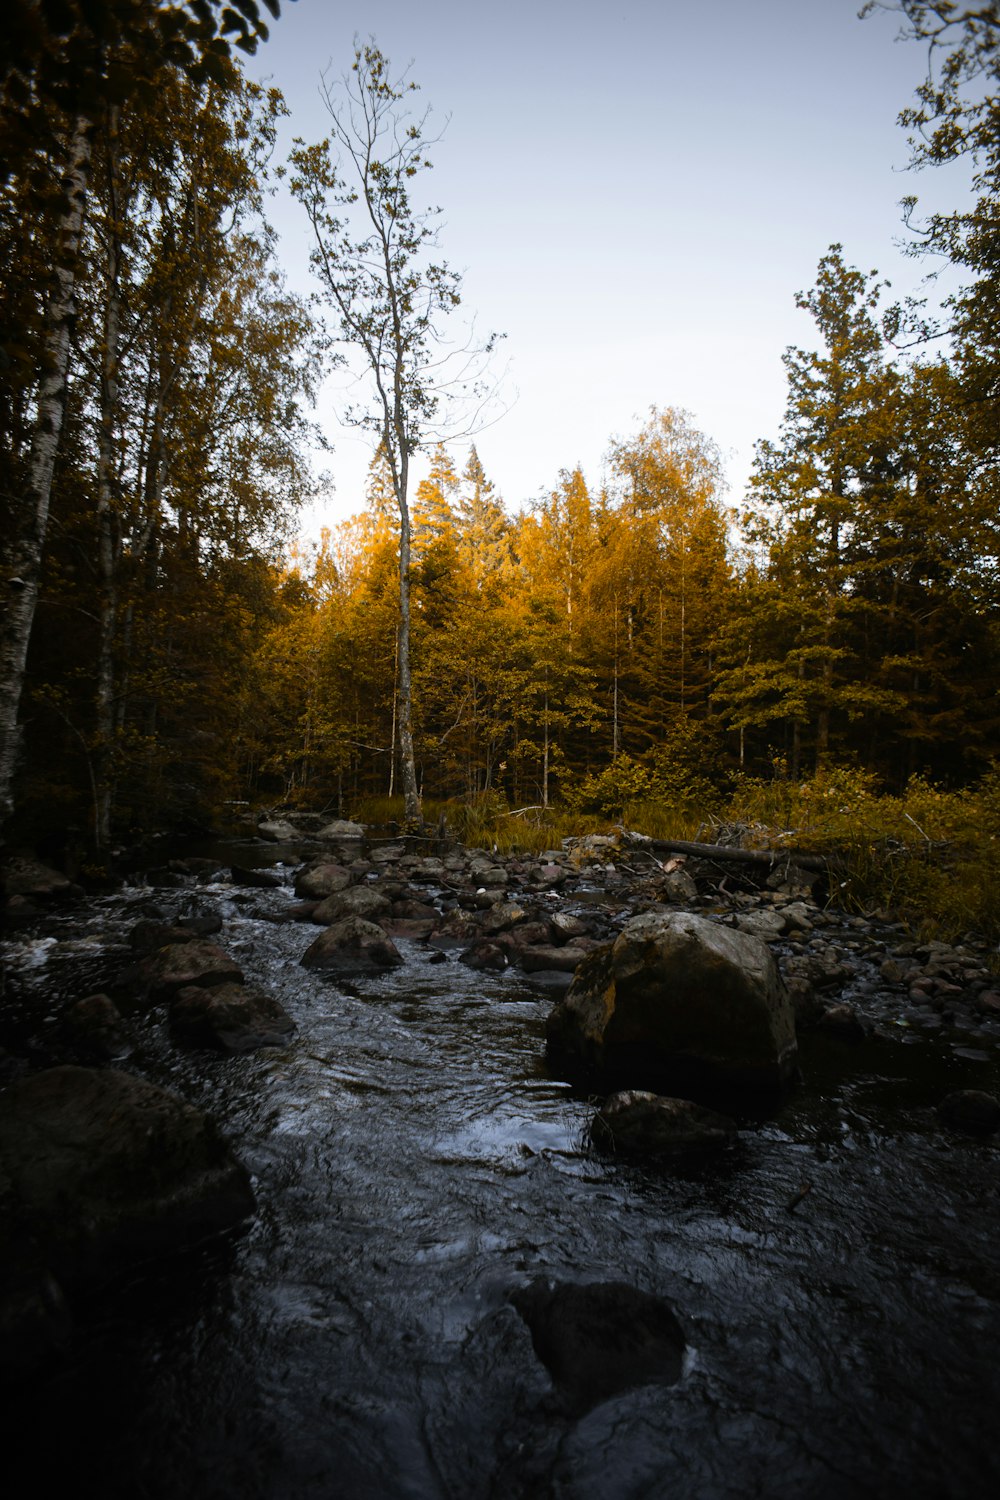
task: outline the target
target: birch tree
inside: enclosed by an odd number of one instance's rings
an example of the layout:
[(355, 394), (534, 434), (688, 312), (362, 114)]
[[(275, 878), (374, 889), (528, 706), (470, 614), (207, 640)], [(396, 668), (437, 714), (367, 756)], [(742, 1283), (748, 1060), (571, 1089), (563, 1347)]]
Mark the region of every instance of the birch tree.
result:
[(411, 654), (411, 462), (421, 446), (443, 435), (435, 423), (447, 402), (479, 399), (481, 359), (491, 351), (493, 340), (480, 347), (449, 347), (444, 340), (449, 317), (460, 304), (461, 277), (435, 255), (438, 209), (419, 208), (410, 197), (417, 180), (431, 165), (427, 155), (427, 112), (416, 115), (407, 107), (418, 85), (392, 74), (389, 61), (372, 42), (356, 49), (352, 70), (336, 85), (323, 81), (322, 93), (330, 119), (330, 136), (314, 146), (298, 141), (291, 157), (293, 193), (304, 206), (313, 232), (312, 267), (335, 318), (344, 361), (366, 376), (366, 397), (343, 410), (344, 421), (370, 432), (384, 454), (399, 515), (398, 736), (406, 819), (416, 823), (421, 814), (414, 750)]

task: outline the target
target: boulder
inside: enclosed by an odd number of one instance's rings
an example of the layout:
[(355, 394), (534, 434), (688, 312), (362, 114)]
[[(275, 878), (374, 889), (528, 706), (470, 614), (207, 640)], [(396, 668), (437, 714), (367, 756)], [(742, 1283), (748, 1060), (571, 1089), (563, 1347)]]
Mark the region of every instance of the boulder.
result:
[(294, 887), (295, 895), (301, 899), (322, 900), (329, 896), (342, 891), (351, 885), (351, 875), (341, 864), (330, 862), (324, 862), (301, 871), (296, 877)]
[(563, 946), (550, 946), (528, 947), (519, 952), (518, 961), (525, 972), (558, 971), (573, 973), (586, 956), (588, 950), (580, 946), (567, 944)]
[(365, 830), (363, 826), (348, 820), (335, 820), (319, 828), (317, 838), (331, 840), (361, 840), (365, 834)]
[(474, 970), (485, 971), (501, 971), (507, 967), (507, 958), (504, 948), (495, 943), (485, 939), (481, 939), (459, 955), (459, 961)]
[(295, 1024), (278, 1002), (264, 991), (229, 983), (208, 988), (193, 986), (182, 988), (170, 1001), (169, 1016), (171, 1030), (177, 1041), (189, 1047), (212, 1049), (226, 1053), (241, 1054), (266, 1046), (283, 1046)]
[(286, 820), (280, 819), (276, 820), (265, 820), (257, 825), (258, 836), (272, 842), (285, 843), (298, 841), (301, 837), (300, 831)]
[(692, 876), (680, 867), (666, 870), (656, 884), (656, 893), (659, 900), (674, 904), (689, 904), (697, 900), (698, 888)]
[(381, 928), (359, 916), (348, 916), (326, 928), (309, 947), (300, 962), (307, 968), (347, 975), (373, 974), (401, 964), (402, 959), (393, 942)]
[(243, 888), (270, 889), (280, 888), (283, 883), (281, 877), (272, 871), (258, 868), (239, 865), (232, 865), (229, 870), (232, 883)]
[(736, 1137), (737, 1125), (731, 1118), (685, 1099), (670, 1098), (644, 1091), (631, 1090), (617, 1093), (608, 1098), (596, 1116), (591, 1127), (591, 1137), (596, 1147), (613, 1153), (653, 1158), (676, 1158), (717, 1153)]
[(56, 904), (80, 898), (84, 892), (65, 875), (30, 855), (13, 855), (6, 860), (2, 868), (2, 891), (8, 898), (19, 897), (45, 905)]
[(69, 1007), (62, 1017), (63, 1029), (71, 1044), (89, 1056), (87, 1060), (106, 1060), (123, 1055), (129, 1049), (124, 1031), (122, 1016), (108, 995), (100, 993), (83, 998)]
[(0, 1095), (0, 1175), (6, 1208), (0, 1236), (0, 1266), (16, 1276), (26, 1257), (65, 1286), (105, 1280), (134, 1263), (179, 1250), (244, 1221), (255, 1209), (249, 1178), (210, 1118), (172, 1093), (118, 1071), (63, 1066), (30, 1075)]
[(995, 1096), (981, 1090), (969, 1089), (954, 1091), (943, 1098), (937, 1109), (944, 1124), (965, 1133), (980, 1136), (992, 1135), (1000, 1129), (1000, 1103)]
[(206, 987), (227, 983), (242, 984), (244, 976), (238, 964), (219, 946), (203, 940), (196, 939), (185, 943), (173, 943), (156, 951), (143, 960), (137, 971), (138, 983), (154, 1003), (167, 999), (182, 988), (193, 985)]
[(578, 968), (565, 997), (554, 1009), (547, 1024), (548, 1051), (554, 1061), (572, 1071), (598, 1076), (603, 1088), (645, 1088), (715, 1106), (759, 1110), (778, 1102), (792, 1081), (797, 1060), (793, 1006), (767, 946), (759, 939), (689, 913), (645, 913), (628, 921), (615, 941), (595, 949)]
[(370, 922), (377, 922), (380, 917), (388, 914), (391, 910), (391, 901), (379, 891), (368, 885), (360, 885), (350, 887), (326, 897), (315, 909), (310, 920), (321, 925), (328, 925), (352, 916), (361, 917)]
[(580, 1414), (622, 1391), (645, 1384), (672, 1385), (681, 1378), (686, 1339), (668, 1302), (623, 1283), (561, 1284), (542, 1279), (516, 1291), (510, 1300), (529, 1328), (535, 1353), (549, 1371), (556, 1389), (571, 1410)]
[(786, 923), (784, 918), (778, 911), (763, 909), (738, 914), (735, 919), (735, 924), (739, 931), (752, 935), (766, 941), (774, 941), (782, 937), (786, 930)]

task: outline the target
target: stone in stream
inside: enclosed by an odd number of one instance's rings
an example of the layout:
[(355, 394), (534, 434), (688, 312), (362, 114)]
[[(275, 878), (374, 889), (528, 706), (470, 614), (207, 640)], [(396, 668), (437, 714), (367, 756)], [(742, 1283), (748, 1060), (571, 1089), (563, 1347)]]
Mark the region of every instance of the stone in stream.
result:
[(169, 1018), (171, 1030), (177, 1042), (190, 1047), (207, 1048), (233, 1054), (242, 1054), (262, 1047), (283, 1045), (295, 1027), (291, 1018), (274, 998), (261, 990), (227, 983), (209, 988), (193, 986), (180, 990), (169, 1003)]
[(371, 886), (359, 885), (347, 888), (328, 896), (314, 909), (311, 920), (319, 925), (328, 925), (352, 916), (363, 918), (372, 923), (377, 923), (379, 918), (390, 913), (392, 904), (389, 899)]
[(317, 831), (316, 838), (333, 841), (340, 840), (361, 840), (365, 834), (364, 826), (348, 820), (335, 820), (324, 825)]
[(992, 1135), (1000, 1128), (1000, 1102), (992, 1095), (982, 1090), (968, 1089), (955, 1091), (944, 1097), (938, 1107), (938, 1112), (943, 1122), (949, 1126), (965, 1133), (980, 1136)]
[(372, 974), (400, 965), (403, 961), (393, 942), (380, 927), (358, 916), (348, 916), (330, 926), (315, 939), (300, 961), (303, 967), (349, 976)]
[(530, 1330), (535, 1353), (548, 1370), (559, 1393), (573, 1412), (579, 1415), (624, 1390), (647, 1384), (672, 1385), (682, 1374), (686, 1339), (669, 1302), (622, 1283), (561, 1284), (542, 1279), (514, 1292), (510, 1300)]
[(279, 820), (262, 821), (257, 826), (257, 832), (260, 837), (268, 841), (280, 843), (295, 842), (301, 839), (302, 835), (299, 829), (286, 820)]
[(793, 1006), (768, 947), (759, 939), (687, 913), (646, 913), (628, 921), (615, 941), (597, 948), (581, 963), (563, 1000), (553, 1009), (547, 1024), (548, 1051), (553, 1061), (575, 1073), (595, 1074), (607, 1088), (646, 1088), (727, 1109), (765, 1109), (778, 1103), (793, 1080), (797, 1055)]
[(238, 964), (219, 946), (199, 939), (184, 943), (173, 943), (160, 949), (143, 960), (131, 976), (154, 1003), (165, 1000), (184, 987), (194, 985), (205, 987), (234, 982), (241, 985), (244, 977)]
[(326, 861), (309, 867), (299, 872), (295, 879), (294, 888), (295, 895), (301, 899), (322, 900), (329, 896), (344, 890), (351, 885), (352, 877), (346, 868), (338, 863)]
[(598, 1149), (618, 1154), (673, 1159), (718, 1153), (733, 1141), (737, 1133), (736, 1123), (729, 1117), (684, 1099), (670, 1098), (645, 1091), (629, 1090), (614, 1094), (606, 1100), (592, 1123), (591, 1139)]
[[(209, 1117), (171, 1093), (120, 1071), (63, 1066), (30, 1075), (0, 1095), (0, 1189), (5, 1204), (0, 1236), (0, 1321), (21, 1329), (35, 1307), (44, 1337), (46, 1309), (60, 1299), (60, 1289), (105, 1282), (124, 1269), (155, 1257), (174, 1253), (245, 1221), (256, 1209), (249, 1177)], [(51, 1280), (55, 1288), (50, 1298), (41, 1295)], [(35, 1276), (30, 1285), (24, 1279), (27, 1269)]]
[(281, 887), (283, 883), (281, 877), (272, 871), (258, 868), (239, 865), (231, 865), (230, 870), (230, 876), (233, 884), (243, 888), (266, 889), (276, 889)]

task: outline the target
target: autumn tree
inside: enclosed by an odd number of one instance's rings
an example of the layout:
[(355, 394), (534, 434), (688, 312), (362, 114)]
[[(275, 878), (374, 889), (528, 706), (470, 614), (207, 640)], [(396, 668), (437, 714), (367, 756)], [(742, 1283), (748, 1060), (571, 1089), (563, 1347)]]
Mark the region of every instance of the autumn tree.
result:
[[(18, 496), (4, 517), (5, 608), (0, 626), (0, 825), (10, 816), (19, 743), (18, 723), (26, 661), (37, 607), (40, 568), (47, 535), (54, 473), (66, 406), (71, 337), (81, 265), (81, 239), (91, 174), (94, 124), (105, 111), (144, 91), (148, 97), (165, 62), (200, 79), (217, 75), (229, 65), (228, 33), (247, 52), (268, 32), (254, 0), (235, 11), (220, 1), (156, 6), (143, 0), (99, 0), (92, 4), (45, 0), (14, 0), (6, 17), (0, 58), (0, 151), (6, 262), (18, 282), (35, 254), (32, 238), (44, 240), (46, 253), (28, 273), (27, 295), (21, 293), (18, 320), (7, 327), (2, 346), (4, 384), (12, 387), (20, 426), (5, 454), (6, 492)], [(277, 0), (263, 0), (271, 14), (278, 14)]]
[(372, 42), (357, 48), (351, 73), (336, 87), (323, 80), (323, 93), (331, 124), (330, 137), (310, 147), (300, 141), (292, 155), (292, 191), (305, 208), (313, 233), (312, 266), (334, 315), (339, 339), (367, 377), (369, 396), (343, 413), (345, 420), (370, 432), (380, 446), (389, 469), (399, 517), (398, 735), (407, 820), (419, 820), (420, 802), (414, 749), (411, 650), (411, 460), (428, 438), (445, 399), (479, 389), (474, 370), (476, 351), (460, 350), (454, 385), (442, 373), (444, 329), (460, 300), (460, 276), (435, 256), (437, 211), (417, 207), (410, 196), (417, 179), (432, 165), (427, 155), (427, 114), (415, 115), (406, 106), (417, 85), (393, 77), (388, 60)]

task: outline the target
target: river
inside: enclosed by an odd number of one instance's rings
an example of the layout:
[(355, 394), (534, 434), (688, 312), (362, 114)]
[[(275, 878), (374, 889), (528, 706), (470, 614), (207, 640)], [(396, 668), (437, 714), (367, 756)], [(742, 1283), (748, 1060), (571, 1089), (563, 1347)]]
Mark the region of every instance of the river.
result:
[[(737, 1149), (710, 1168), (668, 1172), (600, 1160), (585, 1145), (592, 1105), (545, 1071), (542, 1030), (552, 997), (518, 971), (484, 975), (401, 940), (406, 965), (379, 978), (340, 986), (298, 966), (311, 929), (266, 919), (293, 899), (290, 890), (241, 892), (224, 883), (154, 895), (161, 909), (222, 913), (225, 946), (297, 1021), (290, 1045), (237, 1059), (173, 1051), (159, 1011), (140, 1023), (130, 1066), (215, 1114), (253, 1175), (260, 1211), (245, 1235), (136, 1276), (89, 1308), (64, 1367), (8, 1404), (8, 1447), (37, 1489), (67, 1469), (77, 1487), (144, 1500), (528, 1500), (549, 1495), (564, 1500), (844, 1500), (900, 1492), (915, 1500), (983, 1496), (1000, 1483), (995, 1417), (1000, 1319), (998, 1147), (943, 1131), (933, 1106), (949, 1087), (998, 1088), (997, 1049), (988, 1063), (959, 1057), (943, 1035), (895, 1040), (887, 1026), (862, 1046), (806, 1038), (802, 1086), (774, 1121), (742, 1131)], [(510, 1295), (537, 1277), (572, 1283), (622, 1282), (671, 1302), (689, 1344), (680, 1381), (625, 1390), (580, 1415), (562, 1404)], [(95, 984), (152, 892), (132, 889), (68, 918), (68, 939), (21, 938), (7, 955), (22, 984), (54, 1007), (90, 964)]]

